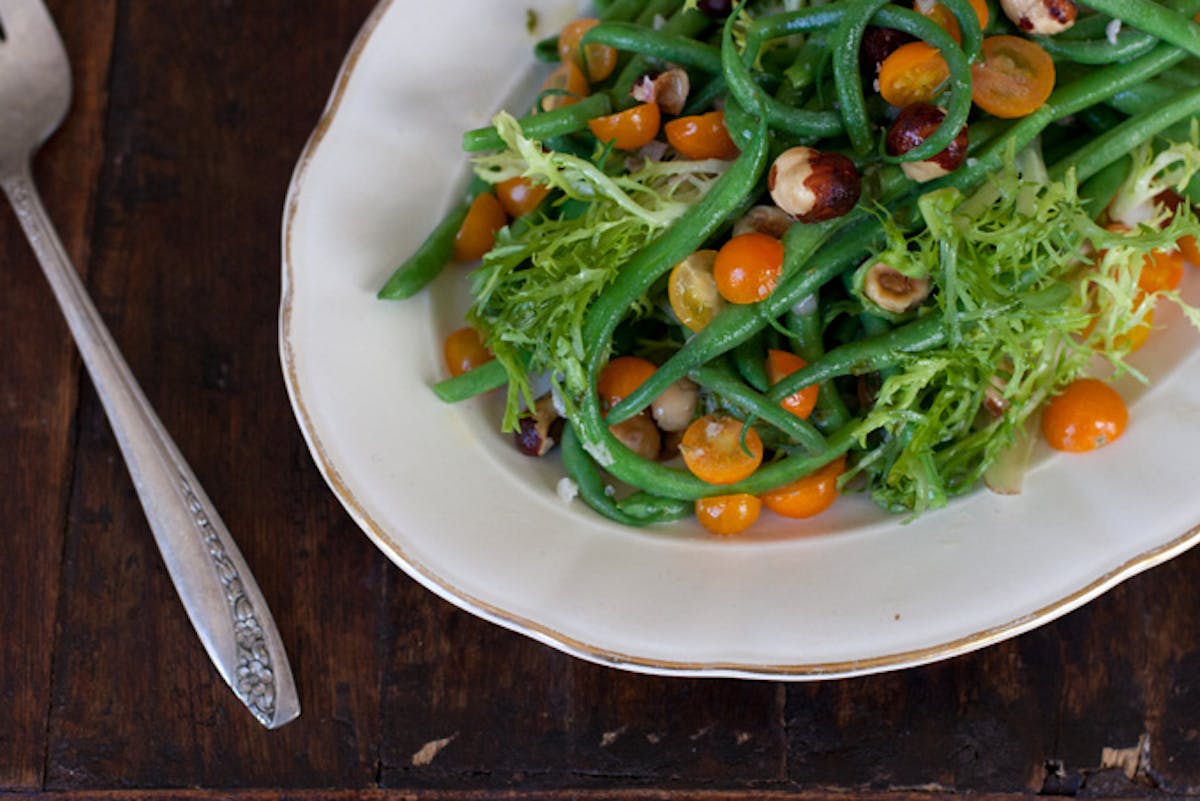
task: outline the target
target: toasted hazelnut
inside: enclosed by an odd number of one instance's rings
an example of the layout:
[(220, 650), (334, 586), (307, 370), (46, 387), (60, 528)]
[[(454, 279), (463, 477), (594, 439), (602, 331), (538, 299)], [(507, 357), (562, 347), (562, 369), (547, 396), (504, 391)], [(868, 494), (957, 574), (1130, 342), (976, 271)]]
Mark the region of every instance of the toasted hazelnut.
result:
[(916, 41), (915, 37), (896, 29), (876, 26), (868, 26), (864, 31), (860, 46), (859, 57), (860, 71), (868, 80), (874, 78), (877, 74), (883, 61), (893, 52), (905, 44)]
[(930, 282), (927, 277), (912, 278), (881, 262), (876, 262), (867, 270), (862, 291), (868, 298), (885, 311), (900, 314), (917, 307), (928, 297), (930, 290)]
[(632, 86), (630, 93), (632, 97), (642, 103), (656, 103), (662, 111), (672, 115), (678, 115), (685, 105), (690, 89), (690, 83), (687, 71), (677, 67), (672, 67), (662, 72), (644, 74)]
[(695, 416), (699, 393), (697, 385), (689, 379), (681, 378), (670, 385), (651, 402), (651, 414), (658, 427), (663, 431), (671, 432), (683, 430), (689, 425)]
[(1077, 9), (1073, 0), (1000, 0), (1005, 15), (1025, 33), (1044, 35), (1051, 35), (1059, 33), (1071, 27), (1076, 20)]
[[(887, 152), (893, 156), (903, 155), (923, 143), (942, 123), (946, 115), (945, 109), (923, 102), (911, 104), (902, 110), (889, 130), (886, 139)], [(948, 146), (938, 153), (926, 159), (902, 163), (901, 168), (906, 176), (917, 182), (926, 182), (946, 175), (959, 167), (966, 160), (968, 149), (968, 127), (964, 126)]]
[(514, 435), (517, 447), (522, 453), (532, 456), (543, 456), (552, 449), (561, 434), (563, 422), (556, 409), (552, 395), (546, 394), (537, 400), (533, 408), (519, 419), (519, 428)]
[(781, 240), (795, 220), (780, 208), (770, 205), (759, 205), (753, 207), (736, 222), (732, 231), (732, 236), (738, 236), (747, 233), (763, 233)]
[(770, 169), (768, 177), (768, 190), (777, 206), (803, 223), (816, 223), (842, 216), (851, 210), (858, 201), (861, 191), (861, 178), (852, 161), (841, 154), (823, 152), (804, 146), (798, 146), (786, 150), (776, 158)]
[(624, 445), (640, 457), (647, 459), (657, 459), (661, 449), (661, 435), (658, 428), (646, 414), (640, 414), (609, 427), (610, 432)]

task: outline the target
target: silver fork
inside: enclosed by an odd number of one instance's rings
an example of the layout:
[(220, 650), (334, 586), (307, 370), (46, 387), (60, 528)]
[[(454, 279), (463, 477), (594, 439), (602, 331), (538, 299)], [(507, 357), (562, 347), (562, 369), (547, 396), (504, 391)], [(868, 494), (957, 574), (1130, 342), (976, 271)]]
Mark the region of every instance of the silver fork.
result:
[(52, 18), (39, 0), (0, 0), (0, 184), (10, 201), (58, 301), (111, 424), (159, 548), (192, 624), (223, 679), (263, 725), (273, 729), (299, 716), (299, 703), (289, 663), (273, 618), (245, 562), (220, 517), (145, 398), (76, 273), (43, 206), (31, 178), (30, 157), (61, 123), (70, 104), (71, 86), (68, 58)]

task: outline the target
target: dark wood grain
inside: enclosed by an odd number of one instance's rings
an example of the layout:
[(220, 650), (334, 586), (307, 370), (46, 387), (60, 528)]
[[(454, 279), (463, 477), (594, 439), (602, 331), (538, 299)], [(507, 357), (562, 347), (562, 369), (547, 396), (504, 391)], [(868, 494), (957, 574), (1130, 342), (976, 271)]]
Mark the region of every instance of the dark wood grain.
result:
[(739, 801), (750, 799), (909, 801), (960, 793), (984, 801), (1051, 795), (1113, 798), (1178, 797), (1200, 795), (1200, 553), (1190, 553), (1136, 578), (1062, 619), (1011, 641), (943, 663), (859, 679), (806, 684), (665, 678), (624, 673), (577, 660), (460, 611), (417, 585), (376, 551), (325, 489), (292, 418), (277, 362), (279, 227), (290, 171), (320, 113), (343, 56), (374, 0), (170, 0), (52, 0), (73, 62), (77, 98), (68, 122), (39, 159), (37, 174), (69, 248), (134, 372), (235, 535), (278, 621), (297, 677), (304, 715), (277, 733), (262, 730), (222, 684), (193, 634), (159, 558), (104, 416), (24, 241), (11, 218), (0, 219), (0, 400), (1, 560), (17, 574), (0, 603), (0, 796), (104, 801), (230, 798), (257, 801), (368, 799)]

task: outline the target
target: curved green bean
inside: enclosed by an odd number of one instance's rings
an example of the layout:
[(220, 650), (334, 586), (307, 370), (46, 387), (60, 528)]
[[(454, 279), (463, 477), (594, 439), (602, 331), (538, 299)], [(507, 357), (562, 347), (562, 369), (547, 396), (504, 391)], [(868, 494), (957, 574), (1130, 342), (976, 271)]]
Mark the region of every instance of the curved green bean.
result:
[(840, 42), (832, 62), (834, 79), (840, 113), (846, 133), (854, 150), (861, 155), (871, 151), (875, 138), (866, 107), (859, 64), (862, 36), (869, 22), (879, 9), (888, 4), (890, 0), (853, 0), (851, 4), (839, 22), (834, 34), (834, 41)]
[(606, 517), (628, 526), (641, 526), (646, 522), (643, 518), (632, 515), (619, 508), (613, 498), (607, 494), (603, 479), (592, 460), (584, 450), (571, 424), (567, 423), (563, 430), (560, 450), (564, 469), (579, 491), (580, 496), (588, 506)]
[(710, 73), (719, 73), (721, 69), (721, 57), (718, 48), (687, 36), (643, 27), (632, 23), (606, 22), (593, 27), (585, 33), (580, 44), (604, 44), (624, 52), (635, 53), (656, 61), (665, 62)]
[[(549, 111), (528, 115), (519, 119), (522, 132), (526, 137), (540, 140), (585, 129), (589, 120), (610, 113), (612, 109), (612, 102), (607, 94), (599, 93), (582, 99), (577, 102)], [(503, 148), (505, 144), (493, 125), (467, 131), (463, 134), (462, 145), (464, 151), (475, 152)]]
[(767, 396), (742, 382), (726, 364), (715, 362), (704, 366), (691, 373), (692, 379), (701, 386), (712, 390), (743, 410), (752, 417), (764, 421), (783, 433), (810, 453), (819, 453), (826, 448), (825, 439), (812, 424), (780, 406), (778, 400), (772, 401)]

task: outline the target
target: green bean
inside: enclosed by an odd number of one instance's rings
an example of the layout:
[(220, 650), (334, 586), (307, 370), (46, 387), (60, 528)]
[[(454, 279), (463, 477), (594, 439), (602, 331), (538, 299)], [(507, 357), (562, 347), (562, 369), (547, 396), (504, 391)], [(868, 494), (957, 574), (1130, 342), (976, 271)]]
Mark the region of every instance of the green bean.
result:
[(675, 521), (692, 516), (695, 510), (694, 502), (655, 495), (644, 491), (638, 491), (617, 501), (616, 505), (618, 510), (645, 523), (662, 523)]
[[(793, 333), (793, 349), (804, 360), (811, 363), (821, 358), (825, 352), (823, 337), (823, 324), (818, 292), (814, 292), (807, 301), (803, 300), (784, 313), (785, 326)], [(849, 420), (850, 414), (833, 379), (820, 383), (815, 407), (810, 419), (820, 432), (825, 433), (842, 426)]]
[[(775, 37), (767, 35), (758, 41), (753, 32), (756, 22), (752, 23), (745, 55), (740, 57), (731, 41), (724, 41), (721, 50), (724, 79), (732, 96), (745, 107), (760, 105), (764, 110), (770, 127), (802, 137), (820, 137), (835, 136), (843, 133), (843, 124), (840, 116), (834, 111), (815, 111), (791, 107), (771, 97), (756, 83), (746, 60), (753, 60), (757, 55), (759, 43)], [(835, 24), (844, 16), (841, 11), (818, 6), (805, 9), (788, 15), (796, 32), (826, 28)]]
[(859, 65), (862, 36), (869, 21), (879, 9), (888, 4), (889, 0), (851, 0), (846, 11), (839, 23), (833, 37), (839, 44), (833, 59), (833, 72), (839, 107), (844, 127), (853, 148), (860, 155), (868, 153), (872, 149), (875, 139), (866, 108)]
[(1093, 9), (1110, 15), (1133, 27), (1152, 35), (1164, 42), (1177, 47), (1196, 57), (1200, 57), (1200, 27), (1187, 16), (1150, 0), (1089, 0), (1089, 4)]
[(1128, 156), (1124, 156), (1112, 162), (1079, 185), (1078, 194), (1085, 207), (1092, 212), (1093, 218), (1098, 217), (1107, 207), (1126, 178), (1132, 166), (1132, 159)]
[(1074, 169), (1077, 181), (1085, 181), (1108, 165), (1124, 156), (1135, 147), (1173, 124), (1200, 115), (1200, 87), (1178, 96), (1174, 102), (1162, 108), (1132, 118), (1089, 142), (1070, 157), (1050, 168), (1050, 178), (1058, 180), (1070, 169)]
[(587, 31), (581, 39), (581, 44), (603, 44), (625, 52), (635, 53), (656, 61), (665, 62), (710, 73), (719, 73), (721, 69), (721, 56), (717, 48), (686, 36), (646, 28), (630, 23), (600, 23)]
[(941, 4), (949, 10), (958, 24), (962, 39), (961, 48), (970, 63), (976, 61), (981, 53), (983, 37), (983, 32), (978, 15), (969, 0), (940, 0)]
[(474, 397), (504, 386), (508, 381), (508, 374), (501, 362), (492, 360), (457, 376), (437, 382), (431, 388), (439, 399), (448, 403), (454, 403)]
[(770, 387), (770, 381), (766, 370), (765, 361), (766, 348), (764, 331), (760, 329), (755, 335), (740, 343), (733, 349), (732, 354), (738, 372), (749, 385), (760, 392), (764, 392)]
[(567, 423), (563, 429), (561, 445), (561, 458), (565, 470), (578, 489), (580, 496), (588, 506), (603, 515), (617, 522), (630, 526), (642, 526), (645, 521), (620, 509), (615, 501), (607, 493), (603, 479), (592, 460), (584, 450), (571, 424)]
[(743, 383), (731, 369), (719, 360), (699, 368), (690, 375), (697, 384), (713, 391), (754, 418), (764, 421), (783, 433), (810, 453), (820, 453), (826, 446), (825, 439), (812, 424), (780, 406), (778, 401), (771, 401), (761, 392)]
[(395, 270), (376, 295), (380, 299), (396, 300), (410, 298), (436, 278), (453, 257), (454, 243), (457, 234), (468, 213), (471, 203), (469, 199), (457, 204), (430, 233), (415, 252)]
[(821, 359), (787, 376), (766, 393), (768, 399), (777, 402), (808, 385), (847, 375), (863, 375), (900, 364), (908, 355), (938, 346), (946, 342), (947, 332), (942, 315), (932, 312), (905, 325), (874, 336), (849, 342), (831, 350)]
[[(613, 108), (608, 94), (598, 93), (571, 104), (549, 111), (528, 115), (519, 120), (522, 132), (528, 138), (540, 140), (585, 129), (589, 120), (610, 113)], [(462, 146), (464, 151), (473, 152), (503, 148), (505, 144), (493, 125), (464, 132)]]
[[(630, 96), (630, 91), (634, 83), (649, 70), (650, 62), (645, 56), (636, 53), (618, 74), (610, 93), (614, 104), (618, 109), (629, 107), (636, 102)], [(702, 13), (694, 9), (684, 9), (674, 14), (659, 27), (658, 31), (665, 35), (679, 35), (685, 37), (694, 37), (704, 30), (710, 23), (709, 19)], [(639, 20), (639, 23), (648, 25), (651, 23)]]
[(1143, 55), (1157, 45), (1159, 40), (1155, 37), (1135, 29), (1123, 28), (1119, 34), (1115, 44), (1106, 39), (1094, 40), (1063, 40), (1055, 36), (1031, 37), (1055, 59), (1090, 65), (1109, 64)]

